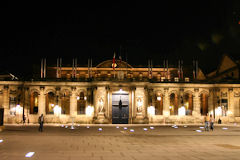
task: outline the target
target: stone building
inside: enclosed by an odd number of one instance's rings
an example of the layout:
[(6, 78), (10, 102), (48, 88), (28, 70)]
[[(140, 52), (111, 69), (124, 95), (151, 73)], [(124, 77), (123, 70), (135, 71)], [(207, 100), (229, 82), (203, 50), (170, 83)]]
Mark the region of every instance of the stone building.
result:
[[(240, 122), (240, 93), (239, 74), (233, 69), (225, 66), (230, 64), (228, 59), (222, 61), (217, 71), (206, 76), (203, 73), (200, 68), (184, 68), (180, 65), (176, 68), (172, 67), (156, 68), (149, 63), (149, 67), (134, 67), (124, 61), (116, 60), (116, 64), (113, 64), (111, 60), (104, 61), (95, 67), (90, 66), (86, 67), (78, 67), (74, 64), (73, 67), (62, 67), (60, 64), (55, 67), (46, 67), (46, 65), (42, 65), (41, 72), (41, 79), (28, 81), (12, 80), (0, 80), (0, 107), (4, 108), (4, 119), (5, 123), (21, 123), (24, 115), (29, 123), (37, 123), (38, 117), (43, 113), (46, 123), (70, 123), (73, 121), (76, 123), (156, 123), (198, 123), (202, 122), (205, 115), (210, 114), (214, 115), (216, 120), (221, 119), (223, 123), (229, 123)], [(227, 70), (234, 71), (234, 77), (233, 81), (222, 82), (216, 83), (215, 80), (221, 71), (224, 71), (224, 65)]]

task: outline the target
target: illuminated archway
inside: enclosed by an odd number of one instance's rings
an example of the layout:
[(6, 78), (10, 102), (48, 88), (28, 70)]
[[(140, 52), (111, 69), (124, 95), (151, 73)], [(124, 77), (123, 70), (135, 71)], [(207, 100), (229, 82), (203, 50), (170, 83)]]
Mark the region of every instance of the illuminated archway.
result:
[(30, 114), (37, 114), (38, 112), (38, 105), (39, 101), (38, 96), (38, 92), (32, 92), (30, 96)]
[(163, 95), (160, 93), (156, 93), (154, 98), (155, 104), (155, 115), (163, 115)]
[(54, 114), (54, 108), (56, 104), (56, 95), (52, 92), (48, 92), (46, 96), (46, 114)]

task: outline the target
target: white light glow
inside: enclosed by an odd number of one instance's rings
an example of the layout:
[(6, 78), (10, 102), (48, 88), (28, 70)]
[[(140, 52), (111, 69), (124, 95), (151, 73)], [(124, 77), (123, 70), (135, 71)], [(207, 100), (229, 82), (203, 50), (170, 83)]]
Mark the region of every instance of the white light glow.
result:
[(199, 127), (200, 129), (204, 129), (204, 127)]
[(64, 127), (64, 125), (61, 125), (61, 127)]
[(157, 98), (158, 101), (161, 101), (161, 97), (159, 95)]
[(172, 106), (169, 106), (169, 109), (172, 109)]
[(145, 131), (149, 130), (147, 128), (143, 128), (144, 132)]
[(202, 130), (196, 130), (196, 132), (202, 132)]
[(222, 128), (223, 130), (227, 130), (229, 128)]
[(218, 116), (222, 116), (222, 107), (220, 106), (216, 108), (215, 111), (216, 115)]
[(176, 126), (173, 128), (177, 129), (179, 127)]
[(16, 114), (19, 114), (17, 115), (22, 114), (23, 110), (23, 107), (22, 107), (18, 104), (15, 109), (16, 110)]
[(77, 100), (80, 100), (80, 98), (81, 97), (77, 96)]
[(94, 112), (94, 107), (90, 106), (87, 106), (86, 109), (86, 115), (88, 116), (92, 116)]
[(116, 128), (119, 128), (119, 126), (116, 126)]
[(87, 100), (87, 98), (88, 97), (84, 96), (84, 100)]
[(65, 126), (65, 128), (68, 128), (68, 126)]
[(90, 127), (89, 126), (85, 127), (89, 129)]
[(176, 127), (176, 125), (173, 125), (172, 128)]
[(150, 127), (150, 129), (154, 129), (154, 127)]
[(51, 107), (54, 107), (54, 104), (51, 104)]
[(149, 106), (147, 109), (148, 115), (150, 116), (154, 116), (155, 114), (155, 107), (153, 106)]
[(36, 153), (34, 152), (29, 152), (24, 156), (30, 158), (31, 157)]
[(72, 125), (70, 129), (74, 130), (75, 129), (73, 125)]
[(60, 107), (57, 105), (56, 105), (53, 110), (54, 110), (54, 115), (58, 115), (57, 116), (61, 115), (61, 107)]
[(134, 132), (134, 129), (130, 129), (130, 132)]
[(124, 130), (127, 130), (127, 127), (124, 127)]
[(0, 143), (4, 142), (2, 141), (4, 140), (0, 139)]
[(102, 131), (102, 128), (99, 128), (98, 131)]
[(185, 116), (186, 114), (186, 110), (184, 106), (183, 106), (179, 108), (178, 111), (178, 115), (181, 116)]
[(79, 127), (80, 125), (81, 124), (76, 125)]

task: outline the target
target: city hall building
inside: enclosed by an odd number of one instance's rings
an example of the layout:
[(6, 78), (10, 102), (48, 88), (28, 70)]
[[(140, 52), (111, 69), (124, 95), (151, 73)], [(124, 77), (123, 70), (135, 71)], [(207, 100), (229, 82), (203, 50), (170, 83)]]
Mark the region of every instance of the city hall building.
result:
[(168, 63), (166, 60), (163, 67), (153, 67), (151, 61), (147, 67), (135, 67), (121, 60), (107, 60), (93, 67), (90, 60), (87, 67), (78, 67), (75, 59), (72, 67), (65, 67), (61, 65), (61, 59), (58, 59), (56, 67), (46, 67), (46, 60), (42, 60), (41, 67), (41, 79), (37, 80), (25, 81), (18, 80), (12, 75), (1, 75), (0, 88), (0, 107), (4, 109), (4, 123), (22, 123), (24, 117), (26, 117), (26, 122), (34, 123), (38, 123), (38, 117), (43, 113), (45, 123), (70, 123), (73, 121), (76, 123), (84, 123), (129, 124), (136, 123), (140, 124), (151, 123), (157, 124), (180, 123), (199, 123), (203, 122), (204, 116), (208, 114), (212, 114), (216, 120), (221, 119), (223, 123), (233, 123), (240, 122), (240, 104), (239, 61), (236, 61), (227, 55), (224, 55), (216, 71), (208, 74), (204, 74), (195, 62), (193, 67), (183, 68), (181, 60), (178, 64), (178, 67), (168, 67)]

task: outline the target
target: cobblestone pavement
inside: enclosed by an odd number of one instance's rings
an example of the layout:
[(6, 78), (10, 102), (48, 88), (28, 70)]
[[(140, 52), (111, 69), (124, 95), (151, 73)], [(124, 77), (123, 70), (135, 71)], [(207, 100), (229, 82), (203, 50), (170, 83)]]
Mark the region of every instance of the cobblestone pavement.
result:
[[(121, 125), (117, 129), (116, 125), (105, 126), (97, 125), (91, 126), (88, 128), (85, 126), (75, 126), (74, 130), (70, 130), (70, 124), (67, 128), (60, 126), (45, 126), (42, 133), (38, 132), (37, 126), (14, 126), (8, 125), (4, 131), (0, 133), (0, 139), (4, 140), (0, 144), (0, 160), (20, 160), (24, 159), (45, 160), (96, 160), (159, 160), (163, 159), (170, 160), (179, 160), (183, 159), (192, 160), (200, 160), (204, 159), (211, 160), (215, 159), (220, 160), (240, 160), (240, 126), (217, 126), (213, 132), (211, 131), (207, 132), (197, 126), (180, 126), (174, 128), (171, 126), (155, 126), (151, 129), (149, 125)], [(25, 154), (29, 152), (36, 152), (31, 158), (26, 158)], [(196, 132), (196, 130), (201, 130), (204, 132)], [(102, 131), (97, 130), (102, 127)], [(144, 128), (148, 128), (145, 132)], [(125, 126), (128, 128), (124, 129)]]

